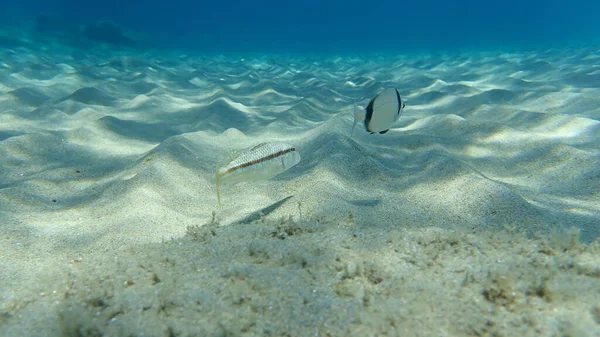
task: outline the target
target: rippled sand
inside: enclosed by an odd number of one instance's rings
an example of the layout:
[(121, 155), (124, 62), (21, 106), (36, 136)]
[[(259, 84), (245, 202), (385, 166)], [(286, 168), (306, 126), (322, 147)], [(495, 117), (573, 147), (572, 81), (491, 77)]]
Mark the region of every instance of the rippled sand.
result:
[[(83, 52), (67, 49), (39, 50), (1, 48), (0, 52), (0, 335), (135, 335), (316, 335), (494, 335), (595, 336), (600, 333), (600, 246), (600, 52), (598, 48), (451, 54), (333, 56), (329, 55), (203, 55), (149, 52)], [(299, 164), (271, 181), (222, 188), (222, 207), (217, 209), (214, 179), (216, 159), (227, 157), (229, 149), (238, 149), (277, 139), (293, 144), (303, 157)], [(384, 87), (396, 87), (408, 104), (396, 126), (385, 135), (371, 135), (358, 127), (350, 140), (354, 101), (361, 109)]]

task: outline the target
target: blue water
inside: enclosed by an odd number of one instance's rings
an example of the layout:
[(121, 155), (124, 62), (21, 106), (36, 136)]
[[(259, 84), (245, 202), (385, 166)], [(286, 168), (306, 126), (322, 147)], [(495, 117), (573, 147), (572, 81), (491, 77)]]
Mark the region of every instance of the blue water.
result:
[(361, 1), (352, 0), (338, 1), (319, 1), (315, 0), (291, 1), (268, 0), (252, 1), (130, 0), (83, 1), (65, 0), (26, 0), (4, 4), (0, 16), (4, 24), (17, 23), (31, 25), (37, 15), (54, 15), (74, 27), (99, 20), (109, 20), (126, 30), (142, 35), (145, 41), (152, 41), (153, 46), (185, 48), (206, 51), (272, 51), (287, 52), (350, 51), (354, 52), (385, 51), (409, 51), (417, 49), (462, 49), (505, 46), (527, 47), (589, 42), (600, 37), (598, 18), (600, 11), (600, 0), (534, 0), (484, 1), (467, 0), (459, 1), (387, 1), (383, 0)]

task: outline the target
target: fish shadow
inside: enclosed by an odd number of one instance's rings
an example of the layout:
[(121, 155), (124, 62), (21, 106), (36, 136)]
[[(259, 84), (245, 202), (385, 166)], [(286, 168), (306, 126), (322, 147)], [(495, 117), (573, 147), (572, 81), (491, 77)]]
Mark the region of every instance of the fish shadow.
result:
[(363, 199), (361, 200), (348, 200), (346, 201), (355, 206), (364, 207), (373, 207), (377, 206), (381, 203), (381, 199)]
[(253, 212), (249, 215), (235, 222), (237, 224), (249, 224), (261, 219), (261, 217), (264, 217), (275, 211), (293, 197), (293, 195), (284, 198), (272, 204), (257, 211)]

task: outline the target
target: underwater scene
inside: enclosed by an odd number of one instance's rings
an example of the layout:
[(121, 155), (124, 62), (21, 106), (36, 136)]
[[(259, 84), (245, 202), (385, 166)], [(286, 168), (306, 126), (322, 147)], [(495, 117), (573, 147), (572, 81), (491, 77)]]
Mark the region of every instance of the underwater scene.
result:
[(4, 2), (0, 11), (0, 337), (27, 336), (512, 336), (600, 337), (600, 28), (600, 1), (460, 1), (454, 2), (350, 1), (119, 1), (26, 0)]

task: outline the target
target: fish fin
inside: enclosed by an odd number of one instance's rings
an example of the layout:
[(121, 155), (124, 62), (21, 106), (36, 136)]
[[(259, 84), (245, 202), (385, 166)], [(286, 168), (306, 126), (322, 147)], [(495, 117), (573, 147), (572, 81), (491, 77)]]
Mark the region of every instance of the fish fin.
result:
[(230, 149), (229, 152), (229, 156), (227, 160), (227, 163), (229, 163), (235, 159), (239, 156), (241, 152), (233, 149)]
[(258, 144), (250, 148), (249, 151), (254, 151), (268, 144), (265, 142), (262, 143)]
[(217, 198), (218, 204), (219, 209), (221, 205), (220, 200), (220, 176), (219, 172), (220, 166), (220, 161), (221, 160), (217, 159), (215, 175), (216, 189)]
[(386, 130), (380, 131), (379, 134), (384, 134), (388, 132), (390, 130), (388, 129)]
[(351, 134), (350, 138), (352, 139), (353, 135), (353, 132), (357, 123), (360, 121), (364, 121), (365, 117), (364, 113), (362, 113), (362, 111), (356, 108), (356, 104), (354, 100), (353, 106), (354, 112), (354, 120), (353, 125), (351, 130)]

